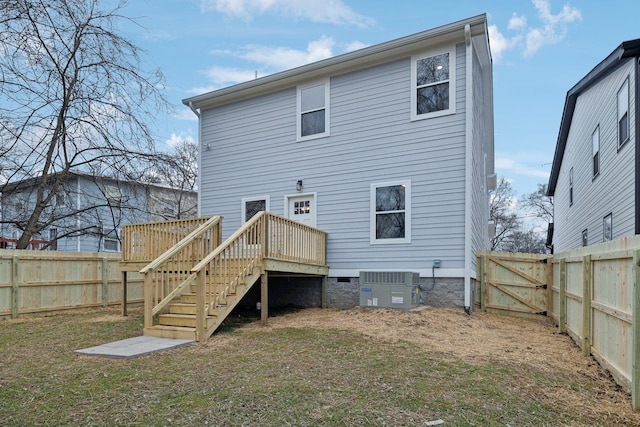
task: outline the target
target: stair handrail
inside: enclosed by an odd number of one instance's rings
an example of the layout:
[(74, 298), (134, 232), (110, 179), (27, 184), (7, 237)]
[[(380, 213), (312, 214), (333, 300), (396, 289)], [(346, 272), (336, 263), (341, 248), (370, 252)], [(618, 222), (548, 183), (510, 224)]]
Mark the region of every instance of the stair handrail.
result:
[[(222, 216), (213, 216), (186, 236), (179, 242), (139, 271), (143, 275), (144, 317), (144, 327), (151, 327), (153, 323), (153, 316), (168, 304), (171, 300), (175, 296), (185, 288), (190, 276), (194, 276), (188, 271), (192, 264), (183, 269), (182, 265), (187, 260), (175, 259), (187, 248), (208, 232), (221, 227)], [(173, 269), (178, 271), (189, 272), (188, 276), (183, 280), (179, 277), (171, 284), (171, 279), (155, 273), (166, 265), (167, 270)], [(212, 236), (214, 240), (209, 248), (218, 246), (221, 239), (221, 232), (219, 231)], [(166, 280), (169, 280), (169, 285), (167, 290)], [(167, 298), (170, 294), (172, 298)]]
[(147, 271), (156, 269), (176, 254), (180, 252), (194, 240), (202, 235), (210, 229), (216, 226), (222, 221), (223, 217), (219, 216), (213, 216), (208, 220), (190, 233), (174, 246), (166, 251), (139, 271), (144, 275)]

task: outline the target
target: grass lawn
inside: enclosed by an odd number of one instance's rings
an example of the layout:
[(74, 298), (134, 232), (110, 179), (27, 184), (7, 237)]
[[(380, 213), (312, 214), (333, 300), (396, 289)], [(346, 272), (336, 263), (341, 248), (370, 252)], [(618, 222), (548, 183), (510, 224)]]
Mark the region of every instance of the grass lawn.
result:
[[(142, 307), (135, 307), (127, 318), (119, 317), (117, 308), (100, 309), (42, 317), (0, 321), (0, 426), (50, 425), (213, 426), (425, 426), (428, 421), (443, 420), (443, 426), (640, 425), (640, 414), (631, 411), (630, 400), (590, 358), (583, 358), (567, 337), (557, 334), (551, 326), (475, 312), (471, 317), (446, 309), (429, 309), (427, 314), (356, 309), (339, 311), (312, 309), (286, 313), (269, 319), (269, 326), (260, 326), (256, 313), (233, 318), (205, 344), (195, 344), (135, 359), (115, 359), (75, 355), (74, 350), (140, 335), (142, 330)], [(557, 339), (558, 354), (538, 346)], [(548, 335), (533, 343), (522, 331)], [(559, 361), (564, 353), (572, 362), (566, 366)], [(490, 346), (486, 337), (497, 337)]]

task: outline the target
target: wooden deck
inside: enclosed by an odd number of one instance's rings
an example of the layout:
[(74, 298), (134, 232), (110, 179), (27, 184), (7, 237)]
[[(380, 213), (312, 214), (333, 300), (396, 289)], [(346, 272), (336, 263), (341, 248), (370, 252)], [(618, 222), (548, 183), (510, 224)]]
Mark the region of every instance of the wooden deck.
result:
[[(123, 292), (126, 292), (126, 271), (139, 271), (144, 275), (144, 334), (161, 337), (194, 339), (203, 342), (214, 332), (247, 292), (257, 283), (261, 283), (261, 317), (265, 322), (268, 314), (268, 278), (270, 273), (316, 276), (326, 278), (329, 268), (326, 264), (326, 233), (267, 212), (260, 212), (220, 244), (222, 217), (214, 217), (180, 225), (172, 221), (170, 233), (163, 230), (160, 223), (137, 225), (130, 230), (123, 230), (123, 244), (127, 249), (123, 254), (121, 269), (123, 273)], [(166, 249), (150, 262), (145, 260), (161, 250)], [(126, 315), (126, 304), (122, 311)]]

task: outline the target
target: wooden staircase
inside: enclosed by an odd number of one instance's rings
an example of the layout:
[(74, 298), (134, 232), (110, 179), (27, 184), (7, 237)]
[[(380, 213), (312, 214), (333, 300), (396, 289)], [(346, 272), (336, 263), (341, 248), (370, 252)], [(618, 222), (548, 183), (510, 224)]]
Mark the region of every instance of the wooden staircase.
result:
[[(157, 324), (144, 328), (143, 335), (176, 339), (190, 339), (197, 340), (196, 330), (197, 322), (197, 308), (196, 304), (197, 298), (195, 284), (191, 284), (189, 291), (178, 295), (168, 306), (168, 312), (157, 315)], [(216, 330), (247, 293), (260, 278), (260, 270), (256, 268), (251, 274), (246, 276), (243, 282), (236, 285), (234, 291), (228, 294), (214, 306), (206, 307), (205, 312), (205, 330)], [(209, 299), (215, 300), (216, 295)]]

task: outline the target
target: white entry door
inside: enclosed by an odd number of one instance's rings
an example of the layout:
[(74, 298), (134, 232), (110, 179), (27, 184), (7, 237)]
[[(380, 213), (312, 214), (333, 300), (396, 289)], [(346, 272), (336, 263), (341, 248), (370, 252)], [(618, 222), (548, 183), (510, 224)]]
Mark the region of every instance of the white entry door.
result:
[(316, 227), (316, 213), (315, 194), (304, 194), (306, 195), (294, 196), (288, 196), (288, 218), (312, 227)]

